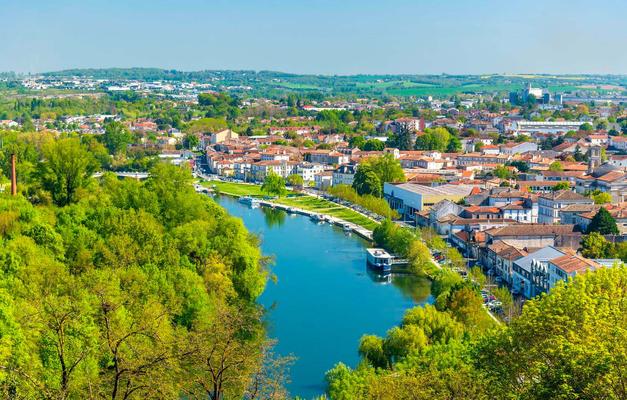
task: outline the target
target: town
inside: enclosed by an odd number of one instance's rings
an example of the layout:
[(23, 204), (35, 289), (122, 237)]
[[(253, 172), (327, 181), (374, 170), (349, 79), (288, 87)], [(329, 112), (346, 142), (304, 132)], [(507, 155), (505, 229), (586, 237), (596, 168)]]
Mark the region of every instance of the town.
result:
[[(237, 275), (243, 258), (223, 254), (222, 240), (235, 255), (240, 249), (229, 241), (244, 240), (258, 251), (273, 229), (297, 229), (327, 246), (322, 255), (338, 272), (318, 272), (318, 257), (295, 246), (278, 246), (277, 275), (294, 279), (283, 268), (285, 259), (296, 258), (308, 268), (298, 271), (303, 294), (332, 279), (360, 279), (356, 298), (367, 293), (379, 302), (390, 300), (389, 310), (397, 308), (398, 301), (374, 297), (379, 287), (404, 287), (416, 308), (408, 311), (399, 330), (408, 329), (405, 320), (415, 312), (431, 313), (461, 326), (468, 336), (514, 325), (528, 306), (596, 271), (622, 271), (627, 258), (627, 89), (621, 77), (583, 76), (577, 79), (557, 76), (381, 76), (329, 77), (243, 71), (206, 71), (195, 73), (147, 69), (117, 69), (109, 70), (74, 70), (35, 75), (0, 74), (0, 195), (8, 205), (20, 198), (68, 225), (79, 205), (105, 226), (125, 220), (94, 213), (111, 206), (130, 219), (155, 213), (163, 223), (136, 239), (129, 232), (103, 241), (114, 249), (104, 251), (77, 232), (95, 222), (83, 221), (80, 228), (60, 228), (57, 234), (49, 223), (22, 230), (36, 244), (56, 249), (62, 238), (68, 247), (75, 239), (87, 243), (57, 256), (60, 263), (69, 260), (77, 271), (120, 265), (153, 265), (142, 259), (144, 240), (156, 248), (176, 243), (182, 267), (200, 271), (212, 296), (243, 297), (233, 286), (256, 283), (250, 304), (256, 303), (262, 279)], [(370, 373), (370, 367), (390, 372), (398, 357), (409, 357), (411, 341), (391, 351), (386, 338), (363, 334), (358, 326), (360, 360), (369, 367), (357, 367), (347, 374)], [(247, 275), (266, 274), (270, 256), (254, 253)], [(14, 211), (7, 211), (3, 227), (8, 242), (15, 231)], [(338, 363), (328, 374), (330, 396), (335, 399), (331, 376), (345, 367)], [(353, 245), (359, 247), (358, 261), (343, 259)], [(23, 213), (24, 224), (49, 218)], [(237, 224), (238, 237), (217, 228)], [(128, 240), (139, 243), (134, 256), (124, 247)], [(230, 221), (221, 213), (240, 216), (246, 226)], [(158, 245), (150, 239), (155, 232), (166, 232)], [(200, 208), (216, 214), (202, 221)], [(163, 251), (162, 266), (171, 262), (170, 253)], [(345, 266), (358, 265), (358, 269), (342, 276)], [(305, 383), (299, 383), (300, 393), (311, 394)], [(298, 215), (310, 217), (307, 229)], [(280, 242), (295, 240), (286, 232)], [(319, 377), (326, 371), (312, 370), (310, 374)], [(427, 284), (429, 294), (416, 295)], [(455, 333), (464, 347), (470, 342)], [(248, 227), (256, 233), (243, 235)]]

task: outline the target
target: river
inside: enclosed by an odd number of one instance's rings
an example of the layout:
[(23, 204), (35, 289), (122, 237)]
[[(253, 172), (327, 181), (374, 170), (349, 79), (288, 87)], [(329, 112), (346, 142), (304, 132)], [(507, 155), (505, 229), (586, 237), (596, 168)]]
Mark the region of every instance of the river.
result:
[(379, 279), (367, 271), (364, 251), (368, 243), (355, 235), (346, 235), (341, 228), (325, 224), (315, 224), (306, 216), (293, 215), (277, 210), (258, 208), (253, 209), (232, 198), (222, 196), (217, 200), (230, 214), (242, 218), (247, 228), (261, 237), (263, 254), (275, 256), (275, 265), (271, 268), (277, 282), (270, 281), (259, 301), (268, 311), (268, 335), (278, 340), (275, 351), (281, 355), (294, 355), (297, 359), (290, 371), (291, 383), (287, 385), (291, 395), (308, 399), (323, 394), (325, 389), (324, 374), (339, 361), (355, 368), (359, 361), (357, 350), (360, 337), (365, 334), (384, 335), (387, 330), (400, 322), (405, 311), (414, 306), (431, 302), (430, 283), (427, 279), (410, 276), (394, 276), (391, 283)]

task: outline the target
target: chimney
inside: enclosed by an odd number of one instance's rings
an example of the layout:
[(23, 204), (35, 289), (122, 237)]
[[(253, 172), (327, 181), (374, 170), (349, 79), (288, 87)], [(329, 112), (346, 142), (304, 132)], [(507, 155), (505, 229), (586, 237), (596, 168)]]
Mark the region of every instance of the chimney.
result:
[(16, 171), (16, 156), (14, 152), (12, 155), (11, 153), (11, 195), (14, 196), (17, 194), (17, 190)]

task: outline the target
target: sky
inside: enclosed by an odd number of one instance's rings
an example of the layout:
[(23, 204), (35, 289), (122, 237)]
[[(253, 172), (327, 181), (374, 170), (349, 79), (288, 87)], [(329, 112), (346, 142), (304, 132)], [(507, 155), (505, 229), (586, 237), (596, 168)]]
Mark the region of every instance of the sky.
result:
[(435, 74), (536, 73), (570, 74), (593, 73), (627, 74), (627, 0), (379, 0), (0, 0), (0, 70), (32, 73), (73, 68), (132, 67), (157, 67), (182, 70), (228, 69), (268, 70), (298, 73), (329, 74)]

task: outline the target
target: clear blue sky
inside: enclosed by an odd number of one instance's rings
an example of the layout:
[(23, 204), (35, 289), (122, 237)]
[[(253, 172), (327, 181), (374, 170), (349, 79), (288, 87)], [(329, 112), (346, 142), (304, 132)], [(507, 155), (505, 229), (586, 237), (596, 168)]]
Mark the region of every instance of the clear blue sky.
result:
[(37, 72), (80, 67), (160, 67), (187, 70), (214, 69), (246, 69), (328, 74), (381, 73), (618, 73), (627, 74), (627, 0), (526, 0), (522, 1), (500, 0), (206, 0), (0, 0), (0, 71)]

